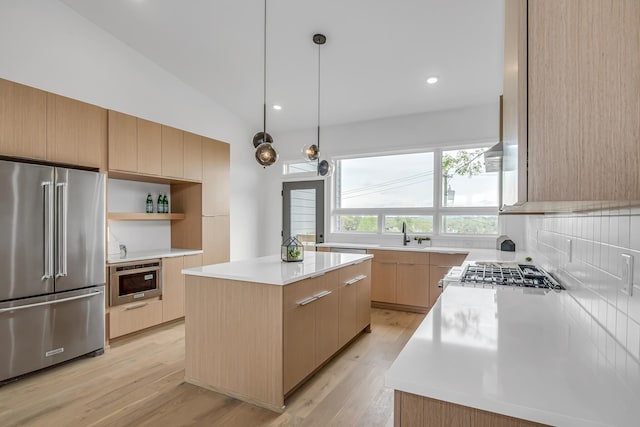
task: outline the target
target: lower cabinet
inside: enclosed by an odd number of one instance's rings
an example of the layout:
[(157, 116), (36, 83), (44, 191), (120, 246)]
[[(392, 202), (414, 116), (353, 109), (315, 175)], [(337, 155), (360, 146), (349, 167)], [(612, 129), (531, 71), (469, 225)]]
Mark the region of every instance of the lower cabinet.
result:
[(426, 312), (434, 305), (442, 291), (439, 287), (439, 282), (447, 273), (451, 267), (461, 265), (466, 257), (466, 254), (408, 251), (369, 250), (368, 253), (373, 255), (371, 279), (371, 301), (379, 306), (411, 311)]
[(163, 301), (157, 298), (111, 307), (110, 311), (109, 332), (109, 338), (114, 338), (144, 329), (162, 323), (163, 313)]
[(109, 313), (109, 338), (111, 339), (158, 325), (162, 323), (181, 318), (185, 316), (185, 279), (181, 269), (202, 266), (202, 255), (190, 255), (165, 258), (162, 259), (162, 297), (143, 300), (118, 306), (111, 307)]
[(371, 265), (370, 260), (330, 272), (318, 277), (308, 279), (285, 286), (283, 293), (283, 385), (284, 393), (288, 393), (316, 369), (333, 356), (336, 352), (370, 324), (370, 287)]

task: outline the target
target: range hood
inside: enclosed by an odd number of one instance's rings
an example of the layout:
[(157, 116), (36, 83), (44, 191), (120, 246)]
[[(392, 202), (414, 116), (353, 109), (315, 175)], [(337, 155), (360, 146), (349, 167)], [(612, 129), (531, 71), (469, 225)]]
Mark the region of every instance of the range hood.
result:
[(503, 148), (503, 143), (499, 142), (484, 152), (485, 168), (486, 172), (501, 172), (502, 168)]

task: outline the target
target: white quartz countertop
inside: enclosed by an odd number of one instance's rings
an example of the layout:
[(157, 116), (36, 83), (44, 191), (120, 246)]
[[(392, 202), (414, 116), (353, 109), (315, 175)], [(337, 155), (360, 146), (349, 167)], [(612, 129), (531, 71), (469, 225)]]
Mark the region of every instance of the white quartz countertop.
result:
[(423, 252), (430, 252), (450, 254), (467, 254), (465, 261), (513, 261), (524, 262), (526, 257), (530, 255), (526, 252), (522, 251), (509, 252), (492, 249), (439, 246), (422, 246), (418, 245), (396, 246), (389, 246), (373, 244), (343, 243), (324, 243), (315, 245), (318, 247), (323, 247), (349, 249), (364, 249), (398, 251)]
[(279, 255), (275, 255), (192, 268), (182, 270), (182, 274), (189, 275), (261, 283), (272, 285), (286, 285), (307, 278), (313, 277), (341, 267), (362, 262), (373, 257), (372, 255), (341, 253), (311, 252), (304, 252), (304, 260), (300, 262), (283, 262)]
[(588, 315), (567, 292), (508, 287), (493, 289), (448, 286), (388, 371), (385, 380), (387, 386), (402, 391), (515, 417), (557, 426), (637, 426), (640, 421), (640, 365)]
[(112, 254), (108, 255), (107, 263), (112, 264), (158, 258), (167, 258), (172, 257), (193, 255), (202, 254), (202, 250), (181, 249), (175, 248), (166, 248), (164, 249), (159, 249), (140, 251), (129, 251), (125, 257), (122, 257), (118, 254)]

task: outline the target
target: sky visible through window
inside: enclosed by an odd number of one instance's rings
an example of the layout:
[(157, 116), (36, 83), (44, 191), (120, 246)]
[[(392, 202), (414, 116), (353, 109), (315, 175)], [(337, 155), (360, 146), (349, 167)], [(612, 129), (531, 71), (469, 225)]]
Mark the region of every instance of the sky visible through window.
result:
[(400, 155), (339, 160), (340, 185), (338, 191), (337, 203), (339, 208), (398, 208), (429, 207), (433, 206), (434, 153), (417, 153)]

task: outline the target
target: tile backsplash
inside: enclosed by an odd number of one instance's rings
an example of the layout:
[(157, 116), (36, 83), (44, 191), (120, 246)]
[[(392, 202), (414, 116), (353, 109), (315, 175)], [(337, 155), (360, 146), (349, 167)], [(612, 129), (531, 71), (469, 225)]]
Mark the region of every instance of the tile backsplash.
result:
[[(640, 361), (640, 209), (620, 209), (574, 214), (532, 215), (526, 218), (526, 247), (536, 262), (548, 271), (569, 290), (581, 306), (609, 333), (611, 337), (599, 337), (603, 342), (612, 338), (621, 344), (633, 358)], [(633, 259), (633, 291), (630, 297), (626, 280), (627, 274), (622, 254), (629, 254)]]

